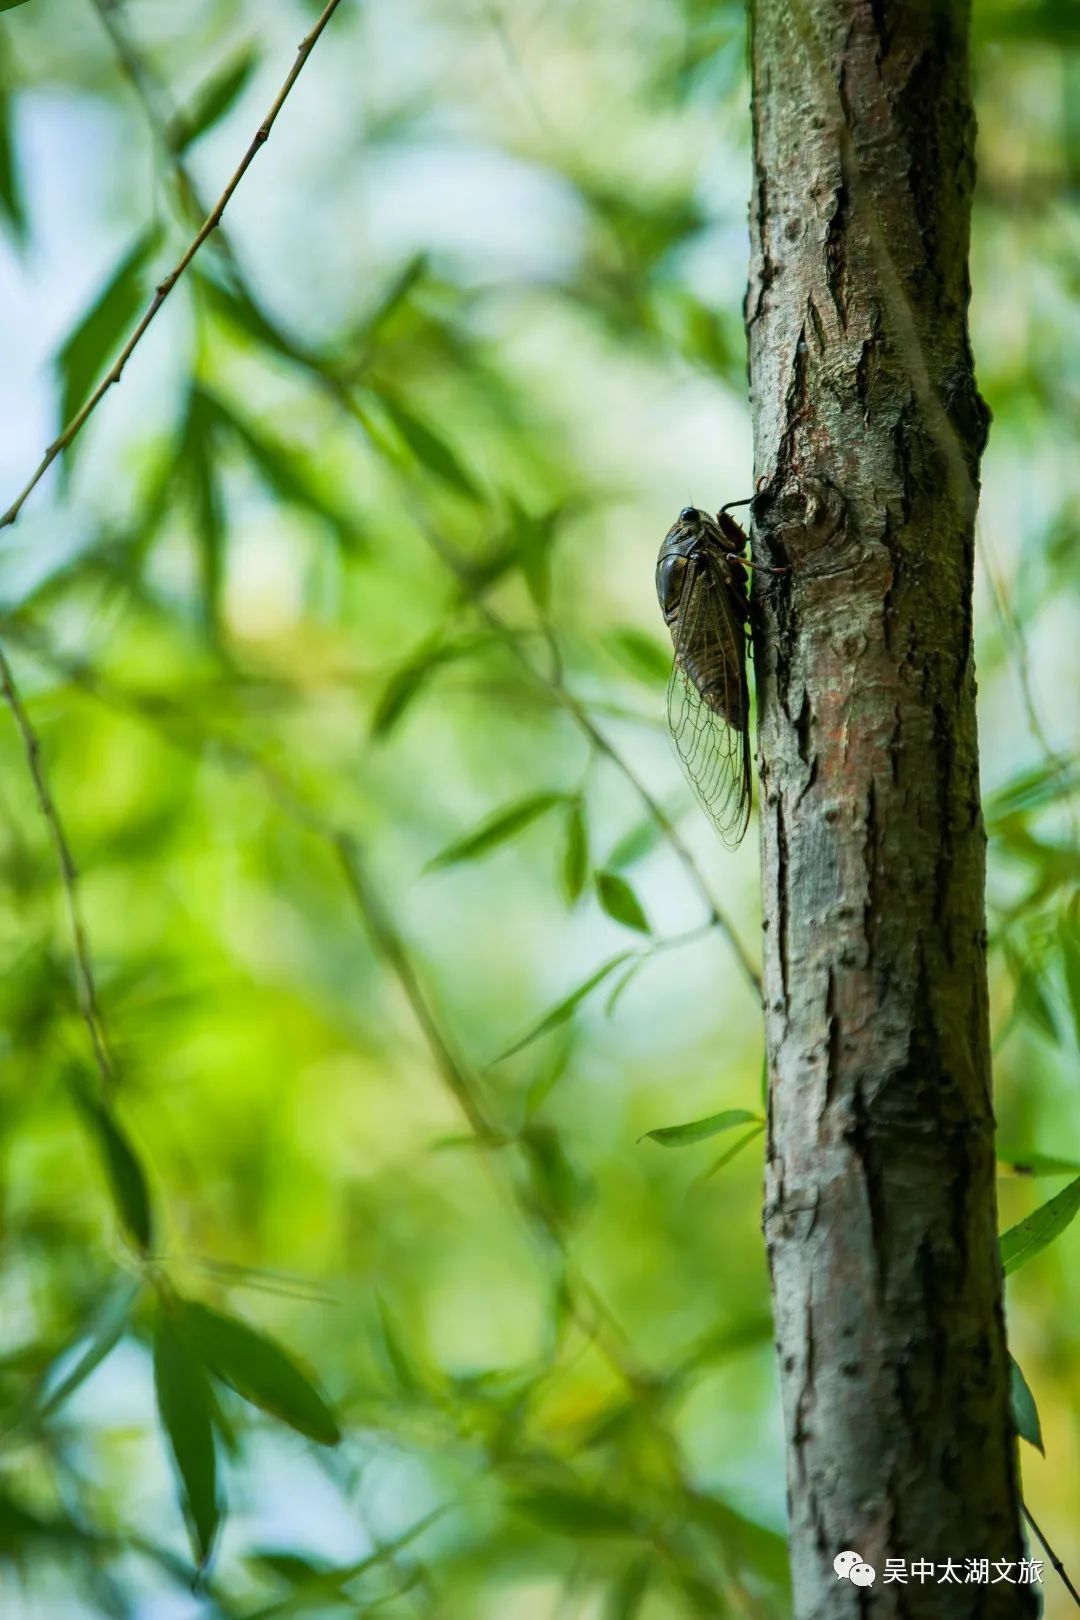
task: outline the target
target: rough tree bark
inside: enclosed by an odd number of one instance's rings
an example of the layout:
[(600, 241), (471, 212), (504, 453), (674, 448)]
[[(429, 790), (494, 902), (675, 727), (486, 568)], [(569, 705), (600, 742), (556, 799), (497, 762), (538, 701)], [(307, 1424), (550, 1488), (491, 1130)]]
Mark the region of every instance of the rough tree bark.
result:
[[(755, 575), (768, 1051), (772, 1081), (765, 1215), (786, 1423), (792, 1557), (797, 1620), (865, 1615), (952, 1620), (1035, 1614), (1032, 1587), (964, 1582), (964, 1558), (1019, 1561), (1022, 1551), (997, 1248), (984, 925), (984, 836), (979, 797), (971, 609), (976, 484), (988, 417), (975, 386), (966, 320), (974, 128), (968, 85), (967, 7), (963, 0), (755, 0), (752, 32), (755, 185), (747, 314), (756, 453), (754, 544), (760, 561), (791, 564), (788, 575)], [(832, 1559), (851, 1547), (878, 1570), (870, 1591), (836, 1579)], [(888, 1557), (939, 1565), (930, 1581), (883, 1584)], [(946, 1557), (961, 1565), (961, 1585), (937, 1581)]]

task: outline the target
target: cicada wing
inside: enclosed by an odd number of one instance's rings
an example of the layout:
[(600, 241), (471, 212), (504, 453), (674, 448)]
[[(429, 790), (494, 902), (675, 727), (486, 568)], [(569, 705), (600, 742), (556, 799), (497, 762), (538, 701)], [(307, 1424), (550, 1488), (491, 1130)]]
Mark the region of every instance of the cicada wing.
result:
[(676, 751), (689, 782), (725, 844), (733, 848), (744, 836), (750, 816), (751, 772), (743, 600), (729, 583), (721, 561), (708, 556), (693, 559), (683, 590), (674, 631), (675, 656), (667, 694), (667, 715)]

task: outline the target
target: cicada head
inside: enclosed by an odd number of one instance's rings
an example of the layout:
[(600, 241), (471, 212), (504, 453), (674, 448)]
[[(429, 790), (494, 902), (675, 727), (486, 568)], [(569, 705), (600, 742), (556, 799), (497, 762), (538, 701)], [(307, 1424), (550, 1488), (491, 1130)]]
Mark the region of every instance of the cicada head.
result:
[(689, 504), (681, 510), (675, 522), (666, 535), (659, 552), (656, 573), (656, 589), (661, 608), (669, 624), (679, 606), (690, 560), (705, 537), (719, 540), (719, 532), (712, 516)]

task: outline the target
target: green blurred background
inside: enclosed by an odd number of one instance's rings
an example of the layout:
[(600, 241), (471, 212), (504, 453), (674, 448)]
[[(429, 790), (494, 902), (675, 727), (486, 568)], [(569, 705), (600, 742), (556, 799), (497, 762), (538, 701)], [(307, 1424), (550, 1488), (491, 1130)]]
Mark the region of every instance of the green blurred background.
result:
[[(352, 1613), (472, 1620), (667, 1620), (686, 1615), (785, 1615), (783, 1458), (760, 1221), (762, 1030), (751, 979), (760, 933), (755, 829), (735, 855), (722, 850), (684, 785), (662, 725), (666, 652), (651, 579), (658, 543), (677, 509), (751, 493), (742, 323), (750, 168), (744, 8), (705, 0), (343, 0), (225, 220), (76, 447), (0, 537), (0, 638), (19, 681), (76, 862), (116, 1086), (99, 1092), (55, 853), (11, 713), (0, 724), (0, 1611), (32, 1620)], [(1073, 801), (1080, 678), (1077, 415), (1080, 398), (1080, 17), (1070, 3), (976, 6), (975, 88), (981, 134), (972, 314), (979, 380), (994, 413), (980, 518), (977, 615), (1003, 1228), (1063, 1189), (1080, 1161), (1080, 866)], [(10, 499), (97, 378), (244, 151), (316, 11), (285, 0), (31, 0), (0, 17), (0, 499)], [(335, 1405), (345, 1438), (330, 1449), (215, 1383), (223, 1524), (209, 1572), (197, 1584), (171, 1457), (157, 1418), (149, 1343), (162, 1297), (210, 1304), (284, 1345)], [(1038, 1404), (1046, 1455), (1022, 1446), (1026, 1500), (1075, 1577), (1080, 1561), (1080, 1224), (1008, 1284), (1010, 1342)], [(642, 1133), (733, 1109), (742, 1122), (695, 1144), (642, 1140)], [(1047, 1567), (1046, 1614), (1073, 1609)]]

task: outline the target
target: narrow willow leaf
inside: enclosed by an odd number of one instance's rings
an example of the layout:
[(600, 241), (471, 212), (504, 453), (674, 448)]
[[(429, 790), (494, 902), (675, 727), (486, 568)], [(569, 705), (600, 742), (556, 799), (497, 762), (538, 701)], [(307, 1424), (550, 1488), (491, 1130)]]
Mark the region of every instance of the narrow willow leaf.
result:
[[(139, 309), (143, 298), (143, 271), (159, 240), (156, 227), (139, 238), (116, 267), (90, 306), (71, 330), (58, 351), (56, 363), (61, 388), (60, 427), (66, 426), (82, 406), (106, 365), (113, 357)], [(70, 447), (65, 460), (70, 460)]]
[(609, 871), (598, 871), (595, 876), (597, 892), (602, 909), (614, 920), (636, 931), (647, 934), (651, 932), (650, 924), (636, 895), (627, 881), (617, 874)]
[(643, 1558), (629, 1565), (611, 1590), (604, 1611), (604, 1620), (637, 1620), (642, 1608), (651, 1576), (652, 1565), (649, 1559)]
[(1074, 900), (1068, 914), (1061, 920), (1060, 941), (1064, 980), (1077, 1043), (1080, 1044), (1080, 901)]
[(117, 1216), (129, 1237), (144, 1254), (152, 1249), (154, 1224), (152, 1207), (146, 1175), (136, 1153), (114, 1114), (90, 1097), (82, 1094), (78, 1099), (84, 1116), (96, 1140)]
[(445, 440), (397, 399), (383, 391), (380, 395), (381, 402), (401, 439), (421, 465), (451, 488), (473, 500), (477, 499), (479, 492), (474, 479), (467, 471), (456, 453)]
[(219, 422), (215, 401), (201, 389), (193, 388), (189, 396), (187, 412), (181, 435), (181, 456), (195, 519), (195, 533), (202, 584), (204, 614), (209, 625), (216, 625), (224, 570), (226, 537), (223, 497), (220, 484), (217, 434)]
[(745, 1109), (730, 1109), (681, 1125), (653, 1129), (645, 1133), (638, 1141), (651, 1140), (665, 1147), (679, 1147), (692, 1144), (743, 1124), (752, 1124), (763, 1128), (764, 1122), (761, 1116)]
[(663, 829), (654, 818), (647, 818), (628, 831), (615, 845), (609, 855), (606, 865), (606, 869), (620, 871), (634, 864), (654, 849), (663, 837)]
[[(142, 1290), (142, 1282), (128, 1280), (108, 1296), (80, 1340), (85, 1340), (84, 1348), (72, 1366), (54, 1383), (48, 1377), (38, 1408), (38, 1415), (45, 1419), (61, 1408), (64, 1404), (104, 1361), (125, 1333), (135, 1304)], [(59, 1361), (61, 1365), (69, 1358), (66, 1351)]]
[(402, 1393), (413, 1394), (422, 1388), (423, 1381), (406, 1351), (399, 1329), (380, 1294), (376, 1298), (382, 1344), (387, 1360)]
[(27, 0), (0, 0), (0, 12), (4, 12), (10, 10), (27, 3)]
[(159, 1417), (175, 1464), (185, 1516), (190, 1529), (198, 1563), (204, 1567), (209, 1558), (220, 1521), (216, 1473), (216, 1455), (212, 1420), (213, 1400), (206, 1371), (185, 1335), (179, 1332), (166, 1306), (160, 1307), (155, 1327), (154, 1348), (154, 1379)]
[(1065, 1190), (1044, 1204), (1029, 1217), (1006, 1231), (1000, 1238), (1000, 1252), (1005, 1275), (1013, 1273), (1042, 1251), (1067, 1228), (1080, 1210), (1080, 1177), (1077, 1177)]
[(556, 1130), (552, 1126), (533, 1122), (521, 1132), (520, 1142), (528, 1158), (534, 1189), (542, 1209), (561, 1224), (571, 1221), (592, 1197), (592, 1183), (571, 1161)]
[(612, 958), (548, 1012), (543, 1017), (529, 1032), (497, 1056), (492, 1062), (497, 1063), (517, 1053), (545, 1034), (566, 1022), (571, 1017), (580, 1003), (603, 981), (635, 953), (624, 951)]
[(655, 637), (634, 627), (624, 627), (612, 631), (607, 638), (607, 646), (623, 667), (631, 674), (650, 685), (665, 685), (670, 677), (672, 660), (670, 651)]
[(510, 1503), (515, 1509), (560, 1535), (575, 1538), (617, 1537), (635, 1536), (640, 1532), (637, 1521), (631, 1509), (584, 1491), (550, 1487), (517, 1495)]
[(363, 545), (363, 537), (356, 522), (322, 493), (315, 478), (301, 460), (293, 447), (235, 411), (231, 404), (213, 395), (213, 407), (218, 421), (248, 458), (260, 480), (271, 493), (284, 503), (311, 514), (329, 527), (344, 552), (355, 553)]
[(259, 60), (258, 52), (249, 45), (241, 53), (237, 59), (212, 75), (206, 84), (200, 88), (191, 107), (179, 115), (169, 132), (171, 144), (177, 153), (182, 153), (225, 116), (243, 92), (250, 80)]
[(183, 1332), (192, 1340), (209, 1369), (245, 1399), (321, 1445), (334, 1446), (342, 1436), (337, 1419), (321, 1393), (278, 1343), (237, 1319), (199, 1303), (188, 1301), (182, 1307)]
[(695, 1188), (700, 1189), (732, 1161), (753, 1141), (765, 1131), (765, 1122), (761, 1121), (753, 1126), (748, 1132), (725, 1151), (696, 1181)]
[(558, 792), (548, 792), (532, 796), (509, 807), (486, 822), (472, 833), (449, 845), (427, 863), (425, 870), (434, 870), (474, 860), (515, 836), (533, 821), (556, 805), (565, 803), (566, 795)]
[(580, 798), (574, 798), (570, 804), (565, 825), (565, 842), (561, 867), (562, 885), (568, 904), (573, 905), (578, 899), (583, 891), (588, 871), (589, 852), (587, 827), (583, 802)]
[(13, 87), (5, 40), (0, 39), (0, 210), (19, 241), (25, 239), (27, 223), (22, 190), (13, 139), (12, 118), (13, 104), (10, 92)]
[(244, 289), (226, 284), (207, 266), (200, 272), (190, 272), (196, 284), (216, 314), (224, 319), (255, 342), (292, 362), (307, 363), (310, 358), (305, 351), (259, 308)]
[(998, 1167), (1019, 1176), (1034, 1177), (1080, 1174), (1080, 1160), (1002, 1147), (997, 1150)]
[(619, 978), (613, 987), (606, 1000), (604, 1009), (606, 1017), (611, 1017), (623, 995), (641, 968), (651, 958), (651, 953), (646, 952), (636, 958)]
[(1013, 1420), (1018, 1435), (1045, 1455), (1045, 1451), (1038, 1412), (1033, 1395), (1019, 1366), (1010, 1354), (1010, 1403)]

